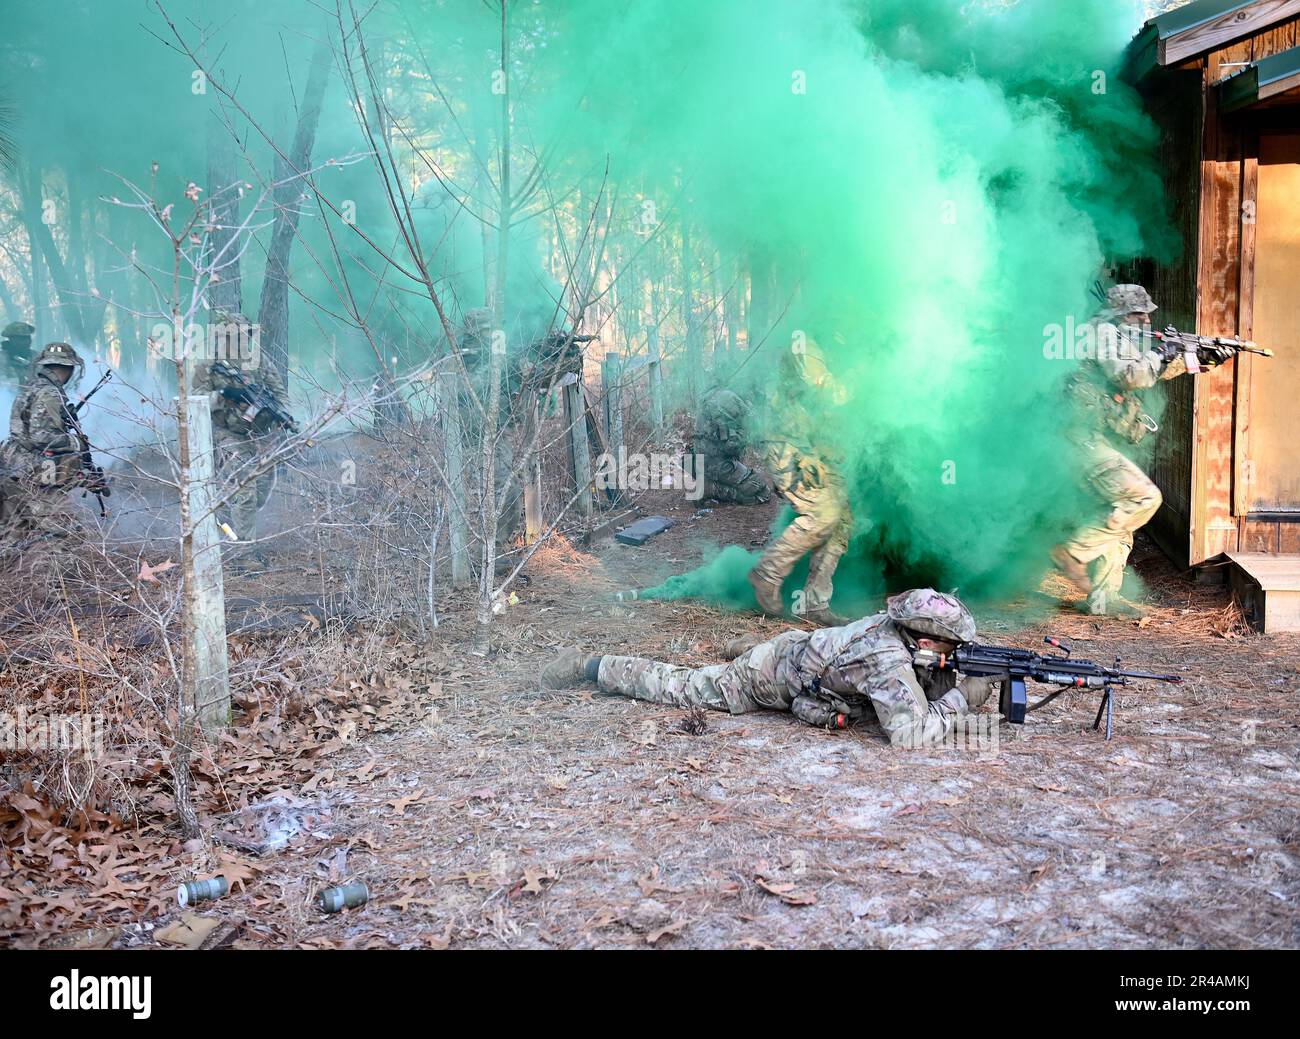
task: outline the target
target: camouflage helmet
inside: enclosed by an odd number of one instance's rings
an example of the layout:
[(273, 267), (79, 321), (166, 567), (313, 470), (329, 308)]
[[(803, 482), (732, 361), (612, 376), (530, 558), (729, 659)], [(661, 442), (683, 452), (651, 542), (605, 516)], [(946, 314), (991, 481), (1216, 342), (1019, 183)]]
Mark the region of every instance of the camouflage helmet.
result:
[(9, 323), (0, 333), (0, 335), (7, 339), (24, 338), (29, 339), (33, 337), (35, 329), (32, 325), (25, 322), (18, 321)]
[(737, 394), (730, 390), (719, 387), (712, 390), (706, 395), (705, 408), (709, 415), (715, 419), (733, 423), (737, 423), (745, 419), (750, 410), (749, 404)]
[(1114, 314), (1151, 313), (1158, 309), (1148, 292), (1143, 286), (1134, 284), (1116, 284), (1107, 291), (1107, 306)]
[(901, 593), (887, 599), (887, 613), (896, 624), (913, 632), (930, 637), (961, 643), (973, 640), (976, 630), (975, 621), (966, 606), (954, 596), (927, 588), (921, 588)]
[(61, 366), (80, 370), (84, 369), (83, 361), (71, 345), (64, 342), (51, 342), (44, 347), (33, 363), (33, 369), (37, 371), (52, 367)]

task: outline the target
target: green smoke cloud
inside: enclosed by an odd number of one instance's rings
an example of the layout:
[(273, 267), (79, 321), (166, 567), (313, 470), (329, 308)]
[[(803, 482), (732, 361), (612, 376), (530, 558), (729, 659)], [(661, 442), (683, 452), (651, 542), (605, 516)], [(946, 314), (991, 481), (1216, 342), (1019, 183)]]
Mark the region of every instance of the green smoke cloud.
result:
[[(1173, 249), (1152, 161), (1153, 129), (1116, 73), (1121, 46), (1135, 25), (1133, 5), (1099, 0), (1066, 5), (1044, 0), (985, 6), (891, 1), (855, 4), (715, 3), (704, 5), (638, 5), (631, 18), (597, 5), (568, 5), (567, 54), (598, 53), (619, 74), (577, 105), (560, 104), (572, 142), (604, 142), (659, 190), (680, 182), (692, 218), (725, 255), (769, 260), (790, 297), (791, 309), (744, 375), (762, 380), (797, 328), (815, 334), (852, 399), (824, 417), (844, 453), (859, 535), (842, 569), (844, 591), (874, 592), (887, 583), (931, 582), (978, 597), (1014, 593), (1037, 581), (1048, 549), (1092, 506), (1075, 483), (1075, 447), (1060, 389), (1075, 362), (1044, 357), (1044, 327), (1090, 311), (1088, 289), (1107, 261)], [(716, 561), (690, 591), (728, 601), (736, 582)]]
[[(1014, 594), (1037, 580), (1048, 548), (1092, 507), (1074, 481), (1076, 453), (1060, 388), (1075, 362), (1044, 356), (1044, 328), (1090, 311), (1089, 287), (1107, 262), (1173, 250), (1153, 160), (1154, 130), (1117, 74), (1118, 55), (1140, 18), (1127, 0), (960, 3), (956, 0), (640, 0), (539, 0), (511, 5), (511, 130), (518, 169), (546, 157), (514, 229), (505, 322), (521, 342), (549, 321), (564, 287), (544, 263), (554, 204), (580, 223), (599, 199), (614, 238), (631, 238), (649, 204), (668, 231), (623, 254), (618, 291), (659, 281), (680, 292), (678, 225), (689, 224), (698, 272), (713, 266), (724, 289), (736, 271), (770, 272), (765, 328), (746, 351), (717, 357), (711, 377), (751, 395), (773, 375), (796, 330), (815, 336), (851, 399), (824, 417), (844, 457), (858, 533), (840, 572), (838, 604), (900, 583), (932, 582), (976, 597)], [(205, 120), (215, 98), (192, 93), (189, 65), (150, 34), (167, 35), (152, 6), (66, 1), (15, 13), (8, 38), (23, 148), (88, 193), (111, 191), (103, 167), (140, 176), (155, 157), (172, 197), (204, 172)], [(480, 192), (479, 161), (493, 167), (500, 126), (498, 14), (476, 0), (387, 0), (368, 14), (363, 31), (397, 117), (461, 197)], [(268, 129), (292, 115), (314, 37), (337, 32), (315, 3), (230, 3), (218, 19), (198, 0), (163, 4), (190, 35), (204, 27), (244, 105)], [(460, 306), (481, 305), (486, 281), (482, 227), (418, 161), (413, 203), (443, 287)], [(430, 306), (338, 227), (345, 246), (342, 265), (360, 295), (377, 299), (374, 321), (399, 351), (420, 355), (438, 335)], [(330, 256), (324, 215), (306, 217), (295, 262), (293, 363), (310, 364), (350, 331), (337, 317), (328, 279), (305, 256)], [(355, 204), (358, 226), (377, 241), (398, 241), (373, 165), (363, 161), (321, 174), (321, 191)], [(364, 145), (339, 72), (328, 87), (315, 156), (353, 155)], [(751, 555), (729, 551), (674, 591), (732, 602)], [(146, 236), (106, 217), (100, 229), (123, 244), (154, 248)], [(272, 152), (238, 117), (232, 117), (264, 171)], [(244, 267), (245, 299), (255, 299), (262, 272), (254, 249)], [(686, 329), (669, 321), (664, 331), (680, 341)]]

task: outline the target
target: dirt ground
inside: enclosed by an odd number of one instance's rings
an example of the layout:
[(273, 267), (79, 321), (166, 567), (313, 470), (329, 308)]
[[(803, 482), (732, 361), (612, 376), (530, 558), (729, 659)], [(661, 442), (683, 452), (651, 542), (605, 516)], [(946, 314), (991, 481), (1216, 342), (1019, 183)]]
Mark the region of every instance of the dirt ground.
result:
[[(1048, 632), (1073, 638), (1080, 656), (1186, 675), (1182, 686), (1146, 684), (1123, 690), (1111, 742), (1092, 730), (1096, 696), (1068, 692), (1018, 727), (998, 725), (996, 748), (895, 752), (873, 724), (828, 734), (778, 714), (695, 717), (681, 711), (576, 691), (540, 691), (538, 670), (561, 645), (710, 664), (734, 635), (782, 630), (782, 624), (692, 603), (612, 602), (612, 590), (645, 585), (695, 565), (701, 542), (762, 542), (770, 510), (679, 511), (677, 527), (639, 549), (604, 540), (589, 550), (549, 545), (526, 570), (531, 579), (498, 623), (499, 650), (485, 661), (465, 652), (472, 617), (448, 608), (432, 641), (394, 648), (389, 668), (325, 688), (304, 721), (253, 698), (240, 703), (241, 752), (203, 776), (236, 810), (204, 817), (207, 839), (183, 845), (161, 815), (130, 830), (102, 816), (70, 822), (14, 790), (1, 814), (0, 935), (8, 944), (142, 947), (177, 943), (176, 883), (224, 872), (238, 890), (193, 909), (208, 947), (584, 947), (1197, 948), (1294, 947), (1300, 943), (1298, 817), (1300, 813), (1300, 637), (1245, 635), (1223, 588), (1193, 585), (1148, 548), (1137, 561), (1160, 606), (1144, 625), (1061, 612), (1032, 627), (981, 615), (981, 639), (1033, 647)], [(366, 907), (327, 917), (313, 906), (316, 890), (355, 878), (369, 884)]]

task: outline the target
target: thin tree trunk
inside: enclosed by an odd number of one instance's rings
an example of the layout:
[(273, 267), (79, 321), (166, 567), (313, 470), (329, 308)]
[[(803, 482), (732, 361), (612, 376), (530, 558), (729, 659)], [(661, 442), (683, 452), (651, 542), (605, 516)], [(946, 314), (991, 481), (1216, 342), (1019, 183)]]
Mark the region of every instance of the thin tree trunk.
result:
[(242, 312), (242, 293), (240, 268), (233, 240), (240, 221), (240, 195), (236, 148), (231, 132), (216, 110), (209, 114), (207, 136), (210, 219), (215, 228), (211, 233), (209, 247), (212, 256), (222, 255), (219, 280), (209, 288), (210, 307), (237, 314)]
[(288, 386), (289, 307), (289, 258), (297, 231), (304, 182), (294, 178), (294, 170), (305, 171), (310, 165), (325, 88), (328, 80), (330, 52), (327, 39), (323, 34), (315, 49), (288, 163), (277, 154), (274, 165), (277, 187), (274, 194), (276, 212), (267, 259), (258, 317), (262, 353), (278, 372), (284, 385)]

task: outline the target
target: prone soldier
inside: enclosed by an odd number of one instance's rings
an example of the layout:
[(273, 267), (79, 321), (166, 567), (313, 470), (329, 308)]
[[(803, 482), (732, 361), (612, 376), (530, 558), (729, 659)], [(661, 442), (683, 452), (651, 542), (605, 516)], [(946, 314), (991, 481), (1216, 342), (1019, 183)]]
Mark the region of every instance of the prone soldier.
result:
[(970, 611), (956, 597), (929, 589), (915, 589), (889, 598), (885, 611), (843, 626), (785, 632), (768, 641), (740, 640), (729, 647), (735, 658), (729, 663), (694, 669), (631, 656), (588, 655), (577, 649), (565, 650), (542, 670), (542, 685), (554, 688), (594, 681), (603, 693), (680, 707), (699, 707), (739, 714), (762, 709), (789, 712), (807, 724), (830, 729), (842, 729), (873, 714), (892, 745), (902, 747), (930, 746), (945, 740), (959, 719), (983, 705), (997, 684), (996, 679), (965, 676), (931, 667), (928, 660), (936, 654), (947, 655), (975, 638), (976, 626)]

